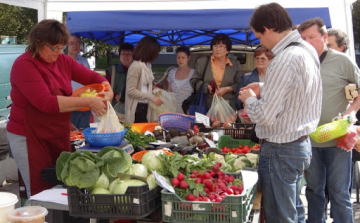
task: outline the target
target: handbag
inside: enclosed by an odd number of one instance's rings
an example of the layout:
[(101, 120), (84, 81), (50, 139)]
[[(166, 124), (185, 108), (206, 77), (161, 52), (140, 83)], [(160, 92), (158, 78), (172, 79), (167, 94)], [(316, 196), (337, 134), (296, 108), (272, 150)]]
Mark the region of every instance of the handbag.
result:
[[(191, 105), (196, 105), (198, 97), (199, 97), (199, 93), (200, 91), (203, 95), (203, 86), (200, 86), (201, 90), (200, 88), (198, 92), (196, 92), (194, 91), (188, 98), (184, 100), (182, 104), (182, 108), (185, 114), (190, 114), (190, 112), (189, 110)], [(208, 55), (203, 72), (203, 75), (202, 80), (206, 72), (209, 62), (210, 59)], [(205, 99), (203, 99), (206, 103), (206, 96), (205, 94)], [(194, 112), (195, 113), (191, 115), (193, 115), (196, 113)], [(196, 84), (195, 85), (196, 87)], [(195, 91), (195, 88), (194, 89)], [(206, 115), (206, 112), (205, 113)]]
[(206, 115), (206, 114), (208, 111), (207, 105), (206, 107), (205, 105), (206, 99), (206, 95), (204, 95), (203, 90), (204, 82), (199, 89), (199, 90), (196, 95), (196, 100), (194, 104), (189, 106), (189, 115), (195, 115), (195, 111), (196, 112)]

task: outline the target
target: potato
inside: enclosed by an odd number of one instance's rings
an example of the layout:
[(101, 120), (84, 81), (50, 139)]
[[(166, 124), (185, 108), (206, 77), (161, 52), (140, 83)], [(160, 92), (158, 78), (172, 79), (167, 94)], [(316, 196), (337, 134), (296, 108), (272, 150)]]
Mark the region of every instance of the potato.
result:
[(216, 121), (212, 124), (212, 128), (219, 128), (221, 126), (221, 122), (220, 121)]

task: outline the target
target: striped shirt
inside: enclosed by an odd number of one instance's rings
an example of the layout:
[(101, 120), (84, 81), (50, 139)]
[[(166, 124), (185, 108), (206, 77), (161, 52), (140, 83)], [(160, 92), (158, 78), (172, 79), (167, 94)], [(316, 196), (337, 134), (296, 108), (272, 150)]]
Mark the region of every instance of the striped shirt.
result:
[(322, 85), (319, 66), (315, 62), (313, 58), (308, 51), (298, 46), (292, 46), (286, 47), (292, 42), (302, 42), (313, 53), (314, 58), (318, 58), (317, 54), (314, 48), (303, 40), (301, 38), (297, 30), (288, 34), (276, 44), (272, 51), (276, 55), (267, 68), (264, 83), (261, 87), (261, 100), (255, 97), (251, 97), (246, 100), (246, 106), (247, 112), (250, 118), (256, 124), (256, 133), (258, 137), (276, 143), (284, 143), (291, 142), (303, 136), (315, 131), (321, 115), (322, 93)]

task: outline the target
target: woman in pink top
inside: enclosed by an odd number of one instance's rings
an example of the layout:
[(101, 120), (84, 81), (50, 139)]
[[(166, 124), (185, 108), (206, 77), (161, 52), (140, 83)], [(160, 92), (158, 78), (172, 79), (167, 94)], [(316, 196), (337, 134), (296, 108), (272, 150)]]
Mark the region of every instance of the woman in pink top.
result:
[(69, 33), (66, 26), (55, 20), (43, 20), (32, 28), (29, 35), (29, 45), (25, 53), (16, 59), (11, 70), (10, 79), (12, 89), (10, 95), (13, 102), (10, 113), (10, 120), (7, 126), (7, 134), (11, 150), (27, 189), (27, 196), (36, 194), (49, 187), (41, 178), (41, 170), (55, 164), (58, 157), (62, 151), (70, 151), (70, 112), (89, 106), (94, 113), (101, 116), (106, 113), (106, 100), (113, 98), (113, 93), (110, 87), (104, 94), (104, 98), (96, 97), (92, 98), (68, 97), (72, 94), (71, 79), (84, 85), (96, 83), (108, 84), (105, 78), (83, 66), (73, 59), (63, 54), (64, 49), (69, 38)]

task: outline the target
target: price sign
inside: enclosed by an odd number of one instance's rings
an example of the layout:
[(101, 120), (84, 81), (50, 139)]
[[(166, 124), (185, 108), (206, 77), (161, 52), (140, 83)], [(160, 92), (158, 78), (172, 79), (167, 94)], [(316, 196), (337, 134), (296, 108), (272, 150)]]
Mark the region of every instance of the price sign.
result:
[(158, 185), (172, 193), (175, 193), (175, 191), (171, 184), (169, 180), (157, 173), (155, 172), (157, 171), (152, 171), (152, 173), (153, 173), (156, 180), (158, 184)]
[(200, 113), (195, 112), (196, 122), (197, 123), (201, 123), (205, 125), (206, 126), (210, 126), (210, 121), (209, 117)]

